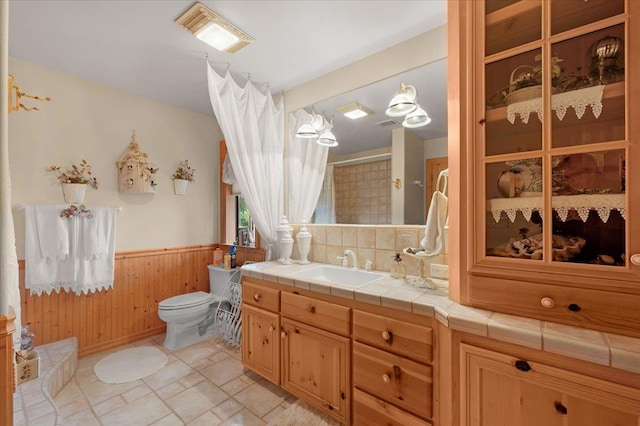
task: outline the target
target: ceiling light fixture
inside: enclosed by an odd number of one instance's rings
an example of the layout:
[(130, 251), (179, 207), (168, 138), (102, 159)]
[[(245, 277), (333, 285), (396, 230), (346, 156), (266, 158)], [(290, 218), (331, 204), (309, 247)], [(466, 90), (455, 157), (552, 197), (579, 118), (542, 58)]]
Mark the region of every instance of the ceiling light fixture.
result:
[(417, 105), (417, 108), (413, 111), (407, 114), (402, 124), (406, 128), (416, 128), (424, 126), (430, 123), (431, 119), (428, 115), (424, 109)]
[(417, 108), (416, 102), (417, 93), (415, 87), (410, 85), (405, 86), (402, 82), (398, 90), (390, 102), (385, 112), (386, 115), (392, 117), (401, 117), (413, 111)]
[(301, 125), (296, 133), (296, 137), (306, 139), (310, 139), (318, 137), (321, 132), (325, 127), (325, 121), (324, 116), (316, 114), (312, 108), (312, 113), (309, 122), (305, 123)]
[(337, 108), (337, 111), (349, 118), (354, 120), (360, 118), (373, 114), (374, 112), (370, 109), (356, 102), (354, 102), (347, 105), (342, 106)]
[(252, 37), (247, 34), (201, 3), (197, 2), (175, 21), (176, 23), (191, 32), (199, 39), (210, 45), (218, 50), (230, 53), (234, 53), (254, 41)]

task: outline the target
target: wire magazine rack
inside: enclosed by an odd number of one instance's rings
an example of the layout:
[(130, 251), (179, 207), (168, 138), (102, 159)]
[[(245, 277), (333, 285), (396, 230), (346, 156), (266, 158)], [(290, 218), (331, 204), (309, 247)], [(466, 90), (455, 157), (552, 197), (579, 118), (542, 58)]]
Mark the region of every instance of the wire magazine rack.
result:
[(216, 310), (214, 318), (214, 333), (222, 338), (228, 344), (235, 347), (239, 347), (241, 343), (241, 334), (242, 324), (241, 317), (242, 291), (240, 281), (240, 268), (229, 278), (223, 297)]

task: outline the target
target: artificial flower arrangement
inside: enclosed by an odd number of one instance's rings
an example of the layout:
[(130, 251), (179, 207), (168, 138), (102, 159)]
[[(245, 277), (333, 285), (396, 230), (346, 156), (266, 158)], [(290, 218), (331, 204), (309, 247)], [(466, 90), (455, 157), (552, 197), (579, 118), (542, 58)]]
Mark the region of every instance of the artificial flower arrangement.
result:
[(86, 217), (90, 218), (93, 217), (92, 212), (83, 205), (78, 206), (72, 205), (70, 207), (61, 211), (60, 217), (65, 218), (72, 219), (76, 217)]
[(98, 180), (92, 174), (92, 167), (86, 160), (82, 159), (80, 165), (72, 164), (72, 166), (63, 172), (59, 166), (53, 165), (49, 166), (49, 171), (54, 171), (58, 173), (58, 180), (62, 183), (86, 184), (95, 189), (98, 189)]
[(174, 179), (181, 179), (189, 181), (194, 182), (194, 175), (196, 170), (190, 167), (188, 160), (185, 160), (180, 162), (179, 166), (176, 170), (172, 177)]

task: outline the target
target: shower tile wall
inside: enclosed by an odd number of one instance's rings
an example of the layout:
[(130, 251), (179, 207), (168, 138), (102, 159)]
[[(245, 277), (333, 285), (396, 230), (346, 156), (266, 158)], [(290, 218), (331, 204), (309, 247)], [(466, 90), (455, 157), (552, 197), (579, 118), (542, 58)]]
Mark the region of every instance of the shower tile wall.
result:
[(384, 160), (369, 163), (346, 166), (335, 166), (334, 171), (336, 209), (336, 223), (375, 224), (391, 224), (391, 160)]

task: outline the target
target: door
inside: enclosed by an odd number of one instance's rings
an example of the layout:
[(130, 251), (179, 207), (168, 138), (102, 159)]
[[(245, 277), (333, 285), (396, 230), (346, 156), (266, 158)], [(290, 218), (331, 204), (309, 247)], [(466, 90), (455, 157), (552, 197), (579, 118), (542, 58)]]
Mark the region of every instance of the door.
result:
[[(425, 214), (429, 211), (432, 195), (436, 188), (438, 177), (440, 172), (448, 168), (448, 157), (441, 157), (439, 158), (431, 158), (425, 160)], [(442, 191), (444, 188), (438, 188)]]
[(282, 387), (293, 394), (321, 408), (342, 422), (349, 423), (349, 390), (350, 382), (348, 378), (350, 369), (349, 361), (350, 343), (349, 339), (294, 321), (282, 318)]
[(243, 365), (257, 373), (268, 380), (276, 384), (280, 384), (280, 364), (279, 360), (280, 354), (280, 348), (278, 336), (279, 324), (279, 315), (244, 304), (242, 311), (243, 334), (242, 345), (242, 357)]
[(521, 359), (507, 355), (463, 344), (461, 352), (461, 393), (462, 425), (479, 426), (637, 426), (640, 421), (640, 390), (627, 387)]

